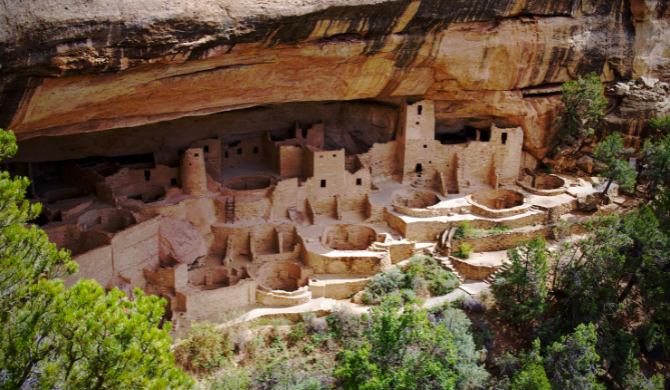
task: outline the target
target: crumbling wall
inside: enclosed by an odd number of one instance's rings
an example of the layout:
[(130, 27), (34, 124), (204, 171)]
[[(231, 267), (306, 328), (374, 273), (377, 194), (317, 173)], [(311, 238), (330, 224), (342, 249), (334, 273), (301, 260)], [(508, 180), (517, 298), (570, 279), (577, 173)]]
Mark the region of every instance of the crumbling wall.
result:
[[(245, 163), (258, 162), (264, 154), (264, 143), (261, 137), (252, 137), (238, 140), (238, 141), (223, 142), (220, 148), (220, 153), (221, 169)], [(220, 175), (215, 177), (220, 178)]]

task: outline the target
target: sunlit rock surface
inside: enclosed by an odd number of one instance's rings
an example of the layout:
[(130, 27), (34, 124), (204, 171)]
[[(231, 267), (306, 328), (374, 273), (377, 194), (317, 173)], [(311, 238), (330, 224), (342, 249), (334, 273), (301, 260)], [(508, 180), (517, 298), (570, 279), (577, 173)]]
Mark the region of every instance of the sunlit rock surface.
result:
[[(172, 141), (163, 132), (179, 123), (182, 129), (199, 129), (197, 116), (205, 122), (227, 123), (237, 111), (271, 105), (281, 111), (286, 103), (307, 105), (364, 99), (373, 104), (397, 104), (404, 97), (424, 97), (436, 100), (437, 131), (452, 132), (466, 127), (521, 126), (526, 134), (524, 149), (539, 160), (546, 154), (553, 136), (552, 126), (559, 100), (558, 85), (593, 71), (598, 72), (604, 81), (621, 81), (645, 75), (668, 81), (669, 41), (670, 0), (502, 0), (363, 1), (345, 0), (242, 1), (238, 0), (153, 1), (16, 0), (0, 3), (0, 83), (0, 127), (13, 129), (21, 140), (33, 145), (16, 158), (27, 162), (69, 158), (72, 150), (79, 157), (90, 155), (117, 155), (146, 152), (132, 140), (137, 131), (150, 130), (149, 149), (159, 149)], [(334, 139), (346, 138), (347, 124), (336, 124), (333, 116), (326, 118), (326, 132), (337, 130)], [(76, 140), (44, 140), (44, 136), (76, 135), (90, 133)], [(267, 129), (246, 125), (230, 131), (254, 132)], [(110, 139), (126, 144), (108, 150)], [(315, 115), (298, 108), (304, 115), (292, 117), (299, 120)]]

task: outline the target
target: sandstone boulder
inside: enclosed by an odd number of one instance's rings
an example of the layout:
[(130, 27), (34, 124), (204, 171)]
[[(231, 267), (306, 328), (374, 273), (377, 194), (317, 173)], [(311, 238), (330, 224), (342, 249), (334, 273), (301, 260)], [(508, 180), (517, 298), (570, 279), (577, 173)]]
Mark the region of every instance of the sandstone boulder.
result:
[(597, 210), (598, 206), (598, 199), (594, 195), (590, 194), (580, 194), (577, 198), (577, 206), (578, 210), (583, 211), (593, 211)]
[(589, 156), (584, 155), (577, 162), (577, 167), (589, 174), (593, 172), (594, 164), (594, 159)]
[(162, 221), (159, 230), (159, 257), (162, 266), (172, 266), (179, 263), (187, 264), (191, 264), (201, 257), (207, 255), (207, 247), (205, 241), (192, 224), (184, 220), (176, 220), (166, 217)]

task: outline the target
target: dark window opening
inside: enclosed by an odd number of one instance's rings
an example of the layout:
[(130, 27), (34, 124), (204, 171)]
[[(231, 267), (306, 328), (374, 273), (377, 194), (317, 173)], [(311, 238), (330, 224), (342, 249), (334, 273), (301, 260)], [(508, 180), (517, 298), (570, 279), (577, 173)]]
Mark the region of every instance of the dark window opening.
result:
[(173, 178), (171, 180), (171, 184), (172, 186), (176, 186), (177, 184), (177, 179)]
[(427, 148), (427, 145), (423, 145), (423, 148)]
[(361, 186), (362, 184), (362, 180), (361, 178), (357, 178), (356, 180), (356, 184), (357, 186)]
[(183, 150), (179, 150), (178, 153), (179, 156), (181, 156), (185, 153), (184, 152)]
[(506, 144), (507, 138), (507, 133), (502, 133), (502, 144)]
[(308, 129), (302, 129), (302, 138), (307, 138), (308, 133)]
[(419, 125), (420, 123), (421, 122), (416, 122), (416, 125)]
[(259, 151), (258, 147), (256, 145), (253, 149), (253, 153), (257, 154)]
[(324, 188), (326, 187), (326, 180), (321, 180), (320, 185), (323, 189)]
[(194, 157), (198, 157), (199, 155), (200, 154), (196, 153), (195, 152)]
[(422, 105), (419, 105), (417, 109), (418, 115), (422, 115)]
[(10, 172), (14, 172), (16, 169), (16, 165), (13, 163), (9, 163), (9, 170)]
[(418, 163), (420, 164), (416, 164), (416, 169), (414, 170), (418, 173), (422, 173), (422, 164)]
[(229, 152), (227, 151), (225, 151), (224, 156), (225, 154), (225, 158), (229, 158)]
[(480, 141), (485, 142), (490, 142), (491, 132), (490, 130), (480, 130)]
[(336, 154), (331, 155), (334, 157), (336, 157)]
[(242, 149), (240, 148), (238, 149), (237, 150), (237, 154), (240, 155), (242, 154)]
[(145, 170), (144, 173), (145, 181), (149, 181), (151, 176), (151, 172), (149, 170)]
[(210, 146), (206, 145), (203, 147), (204, 152), (207, 153), (209, 152), (209, 147)]

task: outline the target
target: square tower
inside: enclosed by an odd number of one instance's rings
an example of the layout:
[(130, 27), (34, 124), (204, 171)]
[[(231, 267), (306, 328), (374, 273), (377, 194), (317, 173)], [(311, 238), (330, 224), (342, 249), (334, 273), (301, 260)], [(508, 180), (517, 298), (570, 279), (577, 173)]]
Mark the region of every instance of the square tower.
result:
[(412, 140), (433, 140), (435, 133), (435, 115), (434, 102), (431, 100), (419, 100), (417, 101), (406, 101), (403, 103), (399, 122), (399, 128), (397, 140), (401, 141)]

